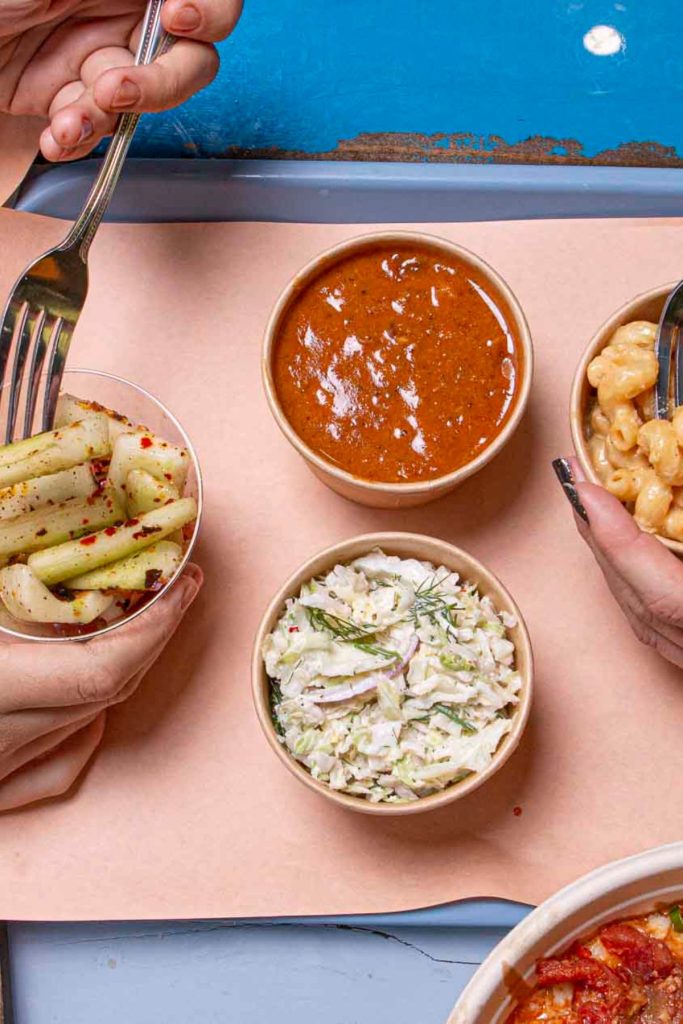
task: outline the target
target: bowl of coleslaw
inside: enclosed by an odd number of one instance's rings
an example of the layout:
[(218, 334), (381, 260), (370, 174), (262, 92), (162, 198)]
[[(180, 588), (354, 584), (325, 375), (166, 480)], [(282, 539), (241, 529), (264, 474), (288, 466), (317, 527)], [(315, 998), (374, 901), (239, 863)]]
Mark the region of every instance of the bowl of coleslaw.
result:
[(443, 541), (422, 535), (393, 532), (361, 535), (330, 547), (312, 557), (285, 582), (269, 604), (256, 635), (252, 660), (252, 688), (256, 712), (265, 736), (276, 756), (304, 785), (345, 808), (371, 814), (402, 815), (434, 809), (471, 793), (502, 767), (520, 743), (531, 705), (533, 665), (530, 639), (519, 608), (501, 582), (473, 556)]

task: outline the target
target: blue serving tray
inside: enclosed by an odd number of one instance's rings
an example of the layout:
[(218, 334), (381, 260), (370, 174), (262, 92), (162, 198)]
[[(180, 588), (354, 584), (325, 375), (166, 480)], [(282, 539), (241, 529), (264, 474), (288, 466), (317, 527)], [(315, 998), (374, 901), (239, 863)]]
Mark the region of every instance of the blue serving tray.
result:
[(415, 1024), (443, 1024), (457, 996), (486, 955), (529, 908), (490, 901), (469, 901), (426, 911), (364, 917), (73, 924), (13, 924), (10, 928), (11, 967), (15, 1024), (203, 1024), (268, 1024), (275, 1019), (290, 1024)]
[[(171, 160), (131, 159), (127, 163), (107, 218), (116, 221), (188, 221), (247, 220), (337, 223), (468, 221), (539, 218), (683, 216), (683, 169), (416, 164), (264, 160)], [(34, 168), (25, 181), (16, 204), (18, 209), (72, 219), (79, 212), (98, 163), (94, 159), (72, 165)]]
[[(221, 921), (51, 924), (15, 923), (9, 927), (16, 1024), (151, 1024), (206, 1024), (234, 1019), (242, 1024), (264, 1024), (274, 1016), (304, 1024), (325, 1020), (331, 1024), (440, 1022), (486, 952), (529, 911), (528, 905), (482, 898), (397, 914)], [(265, 161), (158, 160), (132, 159), (127, 164), (107, 219), (119, 221), (259, 220), (332, 223), (425, 222), (536, 218), (683, 216), (683, 169), (622, 169), (618, 168)], [(80, 209), (98, 162), (90, 159), (73, 166), (32, 168), (16, 197), (17, 209), (72, 219)]]

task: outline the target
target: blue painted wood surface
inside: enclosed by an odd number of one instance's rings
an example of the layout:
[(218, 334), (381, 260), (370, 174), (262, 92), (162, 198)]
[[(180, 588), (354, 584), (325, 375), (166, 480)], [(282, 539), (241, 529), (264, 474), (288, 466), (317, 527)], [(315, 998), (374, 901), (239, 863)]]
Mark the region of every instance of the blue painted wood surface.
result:
[(269, 922), (234, 921), (81, 925), (14, 925), (11, 931), (11, 954), (16, 1024), (234, 1024), (321, 1024), (443, 1024), (458, 995), (484, 957), (505, 934), (506, 929), (403, 925), (345, 927)]
[[(683, 121), (679, 116), (683, 94), (680, 51), (675, 42), (680, 5), (674, 0), (527, 0), (522, 4), (499, 0), (246, 0), (243, 17), (232, 38), (220, 46), (223, 60), (220, 76), (210, 88), (174, 113), (145, 117), (133, 147), (138, 156), (266, 154), (371, 158), (623, 163), (660, 165), (683, 163)], [(584, 36), (594, 25), (612, 26), (620, 35), (623, 47), (611, 56), (597, 56), (585, 49)]]

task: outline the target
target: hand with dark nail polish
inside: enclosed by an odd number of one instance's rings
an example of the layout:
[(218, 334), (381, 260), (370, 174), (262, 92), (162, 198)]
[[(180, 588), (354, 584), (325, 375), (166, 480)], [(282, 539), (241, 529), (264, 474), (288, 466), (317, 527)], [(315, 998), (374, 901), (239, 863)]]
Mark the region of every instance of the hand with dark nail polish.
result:
[(62, 0), (57, 4), (36, 0), (2, 0), (0, 7), (0, 112), (43, 116), (47, 123), (41, 137), (41, 151), (49, 161), (72, 160), (86, 155), (104, 137), (112, 133), (119, 113), (158, 111), (174, 108), (211, 82), (218, 70), (218, 56), (213, 44), (230, 34), (240, 15), (243, 0), (165, 0), (160, 17), (165, 29), (178, 38), (171, 50), (148, 67), (132, 67), (147, 0)]
[(559, 458), (553, 461), (552, 465), (565, 494), (577, 515), (587, 523), (589, 522), (586, 510), (580, 502), (576, 488), (570, 462), (565, 458)]
[(576, 460), (561, 458), (552, 463), (565, 495), (575, 512), (578, 531), (592, 551), (612, 594), (619, 604), (639, 640), (655, 649), (665, 658), (683, 668), (683, 563), (653, 535), (641, 531), (633, 518), (620, 501), (601, 487), (587, 481)]

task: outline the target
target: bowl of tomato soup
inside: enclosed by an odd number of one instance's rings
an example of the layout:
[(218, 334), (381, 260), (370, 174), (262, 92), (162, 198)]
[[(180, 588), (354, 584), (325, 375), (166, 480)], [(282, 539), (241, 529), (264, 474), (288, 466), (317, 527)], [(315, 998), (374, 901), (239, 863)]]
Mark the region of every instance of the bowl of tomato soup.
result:
[(478, 969), (462, 993), (446, 1024), (624, 1024), (673, 1024), (683, 1018), (683, 843), (676, 842), (609, 863), (576, 880), (543, 902), (506, 935)]
[(530, 390), (533, 356), (529, 329), (519, 303), (503, 279), (478, 256), (447, 240), (421, 233), (393, 231), (370, 234), (345, 241), (316, 257), (295, 276), (277, 301), (266, 330), (263, 355), (263, 379), (269, 405), (281, 430), (318, 477), (343, 496), (374, 507), (404, 507), (423, 504), (447, 493), (490, 461), (509, 440), (523, 416)]

